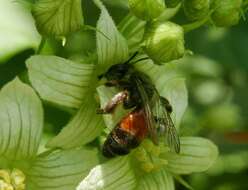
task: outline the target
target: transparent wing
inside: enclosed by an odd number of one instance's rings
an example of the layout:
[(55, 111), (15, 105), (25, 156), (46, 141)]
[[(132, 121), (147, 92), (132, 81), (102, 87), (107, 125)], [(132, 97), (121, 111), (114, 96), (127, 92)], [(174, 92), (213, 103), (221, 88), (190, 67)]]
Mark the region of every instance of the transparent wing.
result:
[(147, 124), (150, 137), (154, 143), (154, 144), (158, 144), (158, 137), (157, 133), (156, 122), (154, 118), (152, 109), (151, 108), (150, 101), (147, 95), (146, 91), (143, 86), (142, 81), (137, 75), (135, 78), (134, 78), (138, 88), (139, 93), (141, 97), (144, 108), (145, 115), (146, 121)]
[(159, 129), (159, 134), (161, 135), (165, 135), (167, 140), (167, 142), (170, 148), (174, 149), (176, 153), (179, 153), (180, 151), (180, 140), (176, 129), (168, 111), (167, 112), (166, 106), (161, 100), (161, 98), (157, 90), (155, 89), (154, 88), (155, 93), (154, 94), (156, 103), (155, 101), (154, 105), (155, 107), (154, 109), (156, 113), (154, 113), (154, 116), (157, 117), (156, 122), (158, 123)]

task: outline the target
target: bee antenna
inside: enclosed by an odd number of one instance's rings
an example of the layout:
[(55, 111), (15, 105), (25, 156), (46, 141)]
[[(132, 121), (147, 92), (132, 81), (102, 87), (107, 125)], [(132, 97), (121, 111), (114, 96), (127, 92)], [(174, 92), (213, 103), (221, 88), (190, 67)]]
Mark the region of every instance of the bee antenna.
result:
[(137, 51), (123, 64), (127, 64), (137, 56), (139, 52)]

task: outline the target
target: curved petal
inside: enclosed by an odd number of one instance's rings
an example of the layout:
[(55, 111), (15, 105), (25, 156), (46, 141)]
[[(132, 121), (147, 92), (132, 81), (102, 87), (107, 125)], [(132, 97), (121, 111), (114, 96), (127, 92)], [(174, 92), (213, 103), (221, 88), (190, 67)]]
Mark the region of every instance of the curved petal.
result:
[(17, 53), (26, 49), (30, 48), (34, 48), (34, 49), (38, 47), (41, 39), (39, 34), (36, 29), (33, 18), (29, 10), (25, 9), (21, 2), (18, 1), (2, 0), (0, 2), (0, 43), (0, 63), (5, 63), (4, 61), (12, 56)]
[(7, 160), (31, 159), (36, 155), (40, 141), (42, 132), (43, 124), (43, 111), (41, 101), (35, 93), (33, 89), (16, 78), (5, 86), (2, 89), (0, 93), (0, 155), (3, 155), (9, 159)]
[(87, 96), (83, 102), (83, 103), (81, 107), (78, 111), (77, 113), (67, 125), (62, 129), (63, 130), (46, 145), (49, 147), (57, 147), (65, 149), (81, 146), (95, 139), (101, 132), (104, 126), (102, 115), (98, 115), (96, 114), (96, 110), (98, 106), (93, 96), (89, 97)]
[(121, 63), (127, 60), (128, 58), (128, 45), (126, 40), (117, 29), (114, 22), (103, 4), (100, 0), (94, 0), (95, 4), (101, 9), (101, 14), (97, 24), (97, 29), (101, 32), (97, 32), (97, 47), (98, 63), (101, 64), (112, 65), (117, 63)]
[(118, 25), (118, 27), (120, 31), (124, 36), (127, 40), (129, 48), (132, 52), (132, 50), (137, 50), (142, 41), (145, 30), (145, 26), (146, 22), (137, 18), (137, 17), (130, 13), (128, 13)]
[(164, 156), (168, 161), (168, 166), (167, 164), (166, 169), (172, 173), (179, 174), (189, 174), (195, 172), (201, 172), (205, 171), (216, 161), (218, 154), (218, 149), (214, 143), (207, 139), (198, 137), (182, 137), (181, 140), (181, 150), (180, 154), (175, 153), (171, 152), (166, 153)]
[(25, 173), (27, 176), (27, 190), (74, 190), (81, 179), (85, 177), (92, 167), (98, 164), (98, 152), (94, 149), (84, 148), (82, 149), (78, 149), (48, 152), (45, 153), (38, 156), (36, 160), (32, 163), (32, 167)]
[(141, 178), (138, 186), (138, 190), (174, 190), (175, 188), (174, 181), (172, 175), (164, 170), (160, 170), (158, 171), (152, 172), (148, 174)]
[(43, 56), (39, 55), (37, 56), (33, 56), (27, 60), (26, 64), (28, 68), (29, 78), (32, 84), (37, 91), (44, 100), (64, 106), (75, 108), (79, 108), (81, 105), (85, 94), (89, 91), (91, 80), (93, 76), (94, 69), (94, 65), (90, 64), (78, 64), (66, 59), (54, 56)]
[(77, 190), (117, 190), (115, 189), (122, 190), (135, 190), (136, 184), (136, 178), (129, 162), (129, 159), (126, 155), (125, 157), (121, 157), (113, 159), (104, 164), (96, 166), (96, 167), (92, 169), (87, 177), (81, 182), (77, 188)]

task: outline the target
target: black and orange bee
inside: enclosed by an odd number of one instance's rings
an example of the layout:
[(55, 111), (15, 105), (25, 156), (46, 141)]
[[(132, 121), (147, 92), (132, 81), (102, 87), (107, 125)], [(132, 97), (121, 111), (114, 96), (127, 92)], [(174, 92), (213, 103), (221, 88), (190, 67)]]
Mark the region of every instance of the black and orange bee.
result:
[(102, 152), (105, 157), (113, 157), (117, 155), (125, 155), (129, 153), (131, 149), (135, 148), (147, 137), (151, 138), (152, 142), (157, 145), (161, 136), (165, 136), (167, 139), (168, 145), (174, 149), (178, 154), (180, 151), (180, 141), (170, 115), (172, 108), (168, 100), (160, 96), (155, 86), (147, 75), (135, 69), (134, 64), (144, 59), (140, 59), (132, 63), (133, 58), (138, 54), (136, 52), (129, 60), (124, 63), (111, 66), (107, 71), (107, 72), (99, 76), (99, 80), (105, 77), (106, 81), (105, 85), (109, 87), (117, 87), (120, 91), (108, 102), (104, 108), (98, 110), (97, 113), (102, 114), (108, 114), (112, 113), (118, 104), (123, 103), (123, 107), (126, 109), (134, 108), (130, 113), (123, 117), (113, 130), (109, 134), (103, 146)]

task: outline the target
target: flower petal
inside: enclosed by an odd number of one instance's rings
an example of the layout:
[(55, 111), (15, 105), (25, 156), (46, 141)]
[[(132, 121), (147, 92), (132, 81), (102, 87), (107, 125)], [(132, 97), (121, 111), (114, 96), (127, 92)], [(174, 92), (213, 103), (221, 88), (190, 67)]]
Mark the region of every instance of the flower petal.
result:
[(138, 186), (138, 190), (174, 190), (175, 188), (174, 181), (172, 175), (164, 170), (159, 170), (145, 175), (145, 176), (141, 178)]
[(40, 99), (38, 97), (35, 93), (33, 89), (16, 78), (5, 86), (2, 89), (0, 93), (0, 154), (9, 159), (7, 160), (31, 159), (36, 155), (40, 141), (43, 125), (43, 111)]
[(118, 27), (120, 31), (127, 40), (128, 42), (129, 49), (132, 51), (134, 51), (138, 49), (140, 44), (142, 41), (145, 29), (145, 26), (146, 22), (137, 18), (137, 17), (130, 13), (118, 24)]
[(16, 1), (5, 0), (1, 0), (0, 3), (0, 43), (0, 62), (4, 63), (5, 60), (9, 58), (13, 55), (19, 52), (29, 48), (38, 48), (40, 41), (40, 36), (37, 31), (32, 16), (29, 11), (24, 8), (20, 2)]
[(182, 137), (181, 140), (181, 150), (180, 154), (169, 152), (165, 155), (165, 157), (168, 161), (168, 166), (167, 164), (166, 169), (172, 173), (179, 174), (189, 174), (195, 172), (201, 172), (205, 171), (216, 161), (218, 154), (218, 149), (214, 143), (207, 139), (198, 137)]
[(134, 190), (136, 186), (136, 179), (133, 171), (129, 162), (129, 159), (126, 155), (125, 157), (119, 157), (111, 160), (104, 164), (96, 166), (96, 167), (91, 170), (89, 174), (80, 184), (77, 188), (77, 190), (114, 190), (118, 189), (119, 190)]
[(81, 106), (84, 96), (88, 91), (90, 86), (90, 82), (93, 76), (94, 69), (94, 65), (88, 64), (81, 64), (75, 63), (66, 59), (54, 56), (43, 56), (39, 55), (37, 56), (33, 56), (27, 60), (27, 64), (29, 75), (30, 80), (32, 84), (37, 91), (44, 100), (64, 106), (75, 108), (79, 108)]
[(66, 149), (80, 146), (85, 144), (88, 143), (96, 138), (101, 132), (104, 126), (104, 123), (101, 115), (96, 115), (96, 110), (98, 106), (93, 96), (91, 97), (90, 98), (89, 96), (85, 98), (81, 107), (77, 113), (73, 118), (62, 131), (47, 144), (48, 147), (57, 147)]
[(83, 18), (81, 4), (81, 0), (39, 0), (34, 6), (33, 12), (38, 30), (44, 35), (49, 35), (62, 36), (66, 35), (71, 32), (73, 32), (79, 29), (83, 23)]
[(92, 167), (98, 164), (98, 157), (96, 149), (83, 148), (85, 149), (78, 149), (48, 152), (42, 154), (32, 163), (32, 167), (26, 172), (27, 178), (27, 189), (30, 190), (74, 190), (81, 179), (85, 177)]
[(94, 0), (95, 4), (101, 9), (101, 14), (97, 24), (97, 29), (101, 32), (97, 32), (96, 37), (97, 35), (97, 48), (98, 62), (99, 64), (103, 64), (112, 65), (117, 63), (121, 63), (127, 60), (128, 58), (128, 47), (126, 39), (123, 37), (117, 29), (114, 22), (110, 16), (107, 10), (100, 0)]

